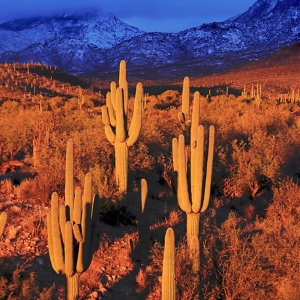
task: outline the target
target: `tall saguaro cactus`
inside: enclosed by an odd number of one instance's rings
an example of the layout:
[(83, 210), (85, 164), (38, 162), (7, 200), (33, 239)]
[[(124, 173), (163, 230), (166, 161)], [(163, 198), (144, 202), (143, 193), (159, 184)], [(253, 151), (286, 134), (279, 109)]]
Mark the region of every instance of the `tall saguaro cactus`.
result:
[(73, 181), (73, 142), (71, 138), (67, 144), (66, 167), (65, 200), (65, 204), (60, 206), (59, 205), (58, 193), (54, 192), (51, 198), (51, 210), (47, 217), (48, 242), (50, 259), (52, 266), (56, 273), (66, 275), (66, 300), (73, 300), (78, 299), (79, 295), (79, 274), (87, 270), (91, 262), (96, 242), (99, 210), (99, 199), (98, 195), (92, 196), (91, 174), (87, 173), (85, 177), (83, 197), (81, 194), (81, 189), (77, 186), (74, 196)]
[(175, 274), (175, 237), (174, 232), (172, 228), (168, 228), (165, 235), (165, 239), (164, 252), (163, 260), (162, 281), (162, 300), (175, 300), (176, 295)]
[(207, 208), (209, 203), (212, 175), (214, 147), (214, 139), (215, 131), (213, 126), (210, 126), (209, 131), (208, 153), (206, 171), (204, 177), (204, 129), (202, 125), (199, 125), (199, 95), (196, 91), (194, 98), (191, 130), (190, 151), (190, 163), (188, 164), (184, 135), (181, 134), (178, 139), (174, 138), (172, 142), (173, 164), (175, 173), (177, 171), (177, 196), (179, 205), (182, 210), (186, 212), (187, 216), (187, 234), (188, 244), (190, 245), (191, 238), (194, 236), (199, 236), (200, 213), (204, 212)]
[(128, 112), (128, 88), (126, 78), (126, 65), (125, 61), (121, 61), (120, 66), (119, 83), (119, 87), (117, 87), (115, 82), (111, 82), (111, 91), (106, 94), (106, 105), (102, 107), (102, 119), (105, 126), (105, 133), (108, 140), (115, 146), (115, 159), (116, 181), (120, 191), (125, 192), (127, 191), (128, 177), (128, 148), (136, 142), (140, 132), (141, 126), (142, 110), (143, 88), (140, 82), (136, 85), (136, 90), (133, 114), (130, 127), (127, 122), (128, 118), (127, 114)]
[(2, 212), (0, 215), (0, 237), (2, 236), (6, 223), (7, 219), (7, 215), (6, 212)]

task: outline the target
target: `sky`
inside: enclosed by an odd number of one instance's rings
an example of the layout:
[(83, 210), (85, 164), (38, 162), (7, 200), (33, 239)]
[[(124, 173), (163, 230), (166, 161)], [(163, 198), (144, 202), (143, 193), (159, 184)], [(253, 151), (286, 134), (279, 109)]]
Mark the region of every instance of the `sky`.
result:
[(185, 29), (199, 26), (204, 23), (219, 22), (244, 12), (257, 0), (125, 0), (26, 0), (0, 0), (1, 5), (0, 12), (0, 24), (13, 19), (41, 16), (49, 16), (54, 14), (67, 13), (76, 13), (84, 11), (97, 11), (104, 14), (111, 13), (124, 22), (147, 32), (153, 31), (164, 32), (178, 32)]

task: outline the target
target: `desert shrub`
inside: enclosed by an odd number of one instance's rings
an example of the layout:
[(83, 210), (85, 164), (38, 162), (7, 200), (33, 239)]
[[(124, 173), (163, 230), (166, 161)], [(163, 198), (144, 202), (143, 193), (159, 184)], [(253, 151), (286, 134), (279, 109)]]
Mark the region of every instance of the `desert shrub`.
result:
[(280, 182), (279, 188), (275, 188), (272, 202), (267, 209), (265, 218), (257, 220), (256, 225), (262, 232), (260, 239), (256, 240), (255, 246), (262, 248), (265, 258), (269, 263), (269, 277), (276, 291), (278, 299), (295, 299), (299, 298), (300, 290), (298, 283), (300, 279), (300, 269), (299, 265), (300, 245), (300, 186), (290, 178), (286, 178)]
[(222, 163), (228, 167), (229, 176), (223, 180), (223, 191), (226, 196), (235, 197), (239, 197), (245, 194), (252, 199), (259, 194), (266, 188), (271, 188), (271, 185), (277, 182), (282, 172), (282, 167), (286, 161), (287, 157), (287, 154), (284, 146), (286, 142), (285, 138), (282, 134), (274, 135), (266, 135), (262, 132), (257, 132), (250, 137), (248, 142), (234, 140), (231, 145), (232, 149), (232, 152), (228, 161)]
[(0, 274), (0, 299), (12, 299), (25, 300), (29, 299), (36, 300), (45, 300), (54, 299), (54, 295), (55, 283), (49, 288), (44, 287), (44, 288), (40, 287), (37, 280), (34, 272), (26, 273), (22, 267), (18, 268), (12, 272), (7, 272), (4, 274)]
[(267, 295), (272, 295), (273, 290), (269, 278), (268, 262), (265, 258), (264, 253), (265, 249), (262, 247), (256, 247), (256, 239), (260, 236), (247, 234), (243, 231), (239, 223), (239, 220), (232, 211), (227, 219), (221, 226), (221, 228), (215, 228), (214, 236), (212, 240), (213, 242), (208, 249), (211, 251), (211, 258), (207, 259), (205, 265), (202, 267), (206, 269), (206, 282), (203, 289), (204, 299), (260, 299), (262, 300), (267, 298)]
[(177, 107), (180, 105), (179, 98), (179, 92), (175, 90), (168, 90), (157, 96), (157, 101), (154, 106), (154, 108), (159, 109), (165, 109), (171, 107), (169, 106), (173, 106)]
[(31, 145), (31, 138), (33, 126), (33, 115), (31, 111), (20, 108), (18, 103), (11, 101), (6, 101), (0, 108), (0, 112), (1, 116), (0, 121), (0, 129), (1, 127), (0, 136), (0, 165), (4, 160), (15, 159), (16, 155), (21, 155), (25, 153), (30, 149)]
[(227, 220), (218, 228), (214, 226), (206, 234), (204, 242), (204, 253), (206, 257), (203, 267), (206, 271), (206, 278), (203, 292), (206, 299), (265, 299), (269, 298), (276, 299), (297, 299), (300, 294), (299, 283), (300, 277), (298, 258), (300, 254), (300, 220), (299, 216), (300, 194), (300, 186), (290, 178), (286, 178), (280, 182), (279, 187), (273, 188), (273, 196), (272, 201), (266, 211), (265, 217), (255, 220), (251, 226), (244, 227), (244, 222), (231, 211)]
[(65, 113), (69, 113), (75, 110), (78, 110), (79, 109), (78, 98), (74, 97), (72, 98), (71, 98), (67, 101), (66, 101), (64, 105), (64, 109)]
[(12, 180), (8, 179), (5, 179), (0, 181), (0, 192), (6, 195), (8, 195), (12, 193), (13, 189), (13, 185)]
[(58, 96), (54, 97), (49, 100), (49, 104), (52, 110), (55, 110), (60, 108), (64, 106), (64, 105), (67, 100), (68, 99), (61, 97)]

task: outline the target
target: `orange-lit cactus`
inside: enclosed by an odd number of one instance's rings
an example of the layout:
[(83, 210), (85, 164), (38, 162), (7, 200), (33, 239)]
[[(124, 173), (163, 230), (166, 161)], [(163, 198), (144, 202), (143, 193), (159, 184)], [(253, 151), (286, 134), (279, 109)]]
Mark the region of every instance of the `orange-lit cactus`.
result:
[(108, 140), (115, 146), (115, 158), (116, 182), (119, 187), (119, 190), (123, 192), (127, 192), (128, 176), (128, 148), (134, 144), (137, 140), (141, 129), (142, 108), (143, 90), (142, 84), (139, 82), (136, 87), (134, 109), (132, 119), (130, 126), (128, 126), (127, 118), (128, 104), (128, 88), (126, 78), (126, 65), (125, 61), (121, 61), (120, 66), (119, 83), (119, 87), (117, 87), (115, 82), (111, 82), (111, 91), (106, 94), (106, 105), (102, 107), (102, 119), (105, 126), (105, 133)]
[(92, 196), (91, 173), (86, 174), (85, 179), (83, 196), (81, 196), (81, 188), (76, 188), (74, 197), (73, 180), (73, 142), (71, 138), (67, 144), (66, 174), (65, 193), (65, 204), (60, 206), (57, 193), (52, 193), (51, 204), (51, 211), (47, 216), (48, 244), (51, 263), (54, 270), (59, 274), (65, 274), (67, 284), (66, 289), (66, 300), (72, 300), (78, 299), (79, 293), (79, 274), (87, 270), (91, 262), (96, 242), (99, 211), (99, 199), (98, 195)]

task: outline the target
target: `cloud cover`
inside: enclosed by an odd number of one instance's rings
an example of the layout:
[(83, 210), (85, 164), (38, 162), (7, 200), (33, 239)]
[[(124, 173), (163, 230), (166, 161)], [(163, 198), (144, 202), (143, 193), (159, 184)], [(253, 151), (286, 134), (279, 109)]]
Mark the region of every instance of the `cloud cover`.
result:
[(61, 13), (76, 13), (84, 11), (97, 11), (104, 14), (110, 12), (124, 22), (145, 31), (177, 32), (189, 28), (198, 26), (204, 23), (218, 22), (223, 21), (238, 14), (245, 12), (250, 6), (256, 2), (255, 0), (184, 0), (186, 1), (178, 0), (113, 0), (48, 0), (11, 0), (5, 2), (0, 11), (0, 23), (8, 21), (12, 19), (40, 16), (49, 16)]

